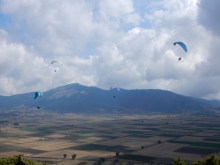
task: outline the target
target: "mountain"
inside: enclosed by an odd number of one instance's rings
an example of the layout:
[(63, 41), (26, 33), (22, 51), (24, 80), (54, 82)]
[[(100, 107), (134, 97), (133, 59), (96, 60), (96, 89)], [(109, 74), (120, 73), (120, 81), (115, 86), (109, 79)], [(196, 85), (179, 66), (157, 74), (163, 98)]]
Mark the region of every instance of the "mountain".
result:
[(97, 113), (104, 112), (102, 113), (121, 112), (127, 113), (154, 112), (177, 112), (185, 110), (190, 111), (197, 110), (202, 111), (213, 108), (213, 107), (208, 100), (201, 99), (180, 95), (169, 91), (154, 89), (129, 90), (121, 89), (119, 92), (117, 89), (109, 90), (105, 90), (95, 87), (90, 87), (84, 86), (76, 83), (63, 86), (44, 92), (43, 97), (39, 97), (36, 99), (34, 99), (34, 92), (24, 94), (20, 94), (11, 96), (0, 96), (0, 109), (12, 109), (33, 108), (38, 106), (43, 108), (45, 110), (50, 110), (58, 112), (90, 113)]

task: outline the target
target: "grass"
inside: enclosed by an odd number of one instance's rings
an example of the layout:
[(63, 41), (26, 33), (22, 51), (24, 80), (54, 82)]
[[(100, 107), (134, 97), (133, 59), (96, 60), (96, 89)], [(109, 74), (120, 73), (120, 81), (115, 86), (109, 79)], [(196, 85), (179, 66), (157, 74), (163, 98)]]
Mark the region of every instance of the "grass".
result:
[(99, 137), (111, 139), (115, 139), (120, 137), (119, 136), (115, 136), (105, 135), (99, 135), (101, 136), (97, 136)]
[(177, 150), (175, 150), (175, 152), (190, 153), (195, 154), (206, 155), (218, 152), (218, 150), (216, 149), (205, 148), (195, 147), (184, 147), (182, 148), (181, 148)]
[(167, 141), (173, 143), (187, 144), (192, 144), (192, 142), (186, 141), (172, 140)]
[(172, 143), (188, 144), (191, 146), (196, 147), (210, 148), (215, 149), (219, 149), (220, 148), (220, 144), (214, 143), (199, 142), (193, 142), (185, 141), (173, 140), (168, 141)]
[(37, 129), (36, 128), (32, 128), (22, 127), (16, 127), (16, 129), (30, 132), (37, 132)]
[(2, 124), (9, 121), (5, 120), (2, 120), (1, 122), (0, 120), (0, 124)]
[(146, 130), (157, 131), (161, 130), (158, 128), (143, 128)]
[(142, 122), (144, 123), (140, 123), (130, 124), (128, 125), (141, 126), (159, 126), (163, 124), (153, 124)]
[(16, 146), (10, 145), (2, 145), (4, 146), (0, 146), (0, 152), (14, 151), (20, 150), (24, 148)]
[(150, 162), (156, 159), (155, 157), (146, 156), (140, 155), (126, 154), (122, 154), (124, 155), (119, 155), (119, 158), (133, 161), (149, 162)]
[(89, 137), (78, 135), (80, 134), (68, 134), (71, 136), (66, 136), (58, 138), (56, 139), (70, 140), (76, 140), (89, 138)]
[(192, 146), (201, 147), (211, 148), (215, 149), (219, 149), (220, 148), (220, 144), (212, 143), (198, 142), (194, 142), (190, 145)]
[(144, 138), (149, 138), (153, 136), (148, 135), (134, 134), (129, 136), (131, 137)]
[(207, 141), (220, 142), (220, 139), (214, 138), (205, 138), (207, 139), (203, 139)]
[(81, 130), (83, 131), (77, 131), (73, 133), (75, 134), (87, 134), (94, 133), (94, 131), (86, 130)]
[(140, 135), (144, 133), (145, 132), (137, 131), (123, 131), (122, 133), (133, 135)]
[(3, 138), (8, 138), (5, 140), (12, 139), (24, 138), (26, 136), (18, 135), (10, 134), (4, 133), (0, 133), (0, 137)]
[(70, 149), (78, 150), (93, 151), (97, 150), (104, 151), (120, 152), (126, 153), (130, 153), (134, 151), (135, 150), (131, 150), (125, 149), (128, 147), (120, 145), (113, 146), (109, 146), (94, 144), (84, 144), (86, 145), (81, 145), (69, 148)]
[(220, 128), (211, 128), (208, 130), (215, 130), (219, 131), (220, 129)]
[(178, 133), (176, 134), (160, 134), (160, 136), (167, 137), (171, 137), (178, 138), (182, 136), (183, 135), (178, 135)]

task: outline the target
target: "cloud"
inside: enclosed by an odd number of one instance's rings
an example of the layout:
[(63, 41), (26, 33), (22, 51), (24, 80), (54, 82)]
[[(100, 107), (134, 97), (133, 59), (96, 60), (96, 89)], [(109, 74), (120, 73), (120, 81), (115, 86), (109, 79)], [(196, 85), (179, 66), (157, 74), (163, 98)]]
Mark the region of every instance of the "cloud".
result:
[[(197, 15), (198, 7), (196, 1), (177, 2), (171, 1), (161, 1), (156, 4), (152, 4), (152, 6), (160, 5), (159, 10), (156, 6), (150, 13), (145, 13), (145, 19), (151, 21), (153, 28), (145, 28), (135, 27), (126, 32), (116, 43), (103, 46), (98, 56), (97, 61), (94, 65), (96, 65), (98, 77), (98, 84), (105, 87), (107, 83), (117, 84), (126, 88), (157, 88), (174, 91), (182, 94), (200, 97), (204, 97), (215, 91), (211, 89), (200, 92), (202, 88), (197, 84), (203, 80), (208, 79), (204, 85), (213, 84), (214, 79), (209, 78), (210, 70), (213, 70), (212, 64), (208, 60), (213, 55), (210, 55), (212, 43), (215, 39), (201, 25), (197, 23)], [(186, 43), (189, 51), (186, 54), (179, 46), (173, 46), (174, 41), (182, 41)], [(183, 57), (181, 61), (177, 61), (179, 57)], [(207, 71), (207, 75), (203, 73)], [(104, 74), (108, 72), (108, 76)], [(190, 88), (196, 88), (193, 90)]]
[[(219, 32), (216, 28), (218, 24), (216, 11), (217, 1), (210, 2), (193, 0), (180, 1), (162, 0), (155, 1), (151, 0), (144, 1), (120, 0), (122, 1), (96, 0), (92, 1), (82, 0), (78, 0), (74, 1), (68, 0), (59, 1), (55, 2), (51, 0), (45, 1), (19, 0), (13, 2), (6, 0), (1, 0), (1, 14), (5, 15), (10, 18), (9, 27), (0, 27), (0, 33), (1, 37), (0, 42), (1, 57), (0, 68), (2, 71), (0, 79), (0, 90), (3, 95), (7, 95), (38, 90), (44, 91), (60, 85), (76, 82), (86, 85), (92, 85), (107, 89), (114, 83), (122, 88), (132, 89), (139, 88), (156, 88), (173, 91), (178, 93), (192, 96), (209, 98), (213, 97), (218, 99), (219, 95), (218, 83), (220, 72), (218, 61), (220, 60), (218, 55), (220, 42), (218, 38)], [(172, 44), (177, 41), (182, 41), (188, 46), (188, 52), (186, 53), (177, 45)], [(51, 60), (58, 60), (62, 61), (63, 65), (51, 65)], [(183, 59), (178, 61), (179, 56)]]
[(220, 1), (216, 0), (208, 1), (204, 0), (200, 0), (200, 3), (198, 5), (198, 22), (202, 24), (205, 28), (215, 35), (220, 35), (220, 31), (219, 26), (220, 28), (220, 22), (219, 18), (220, 12), (219, 10), (220, 6)]

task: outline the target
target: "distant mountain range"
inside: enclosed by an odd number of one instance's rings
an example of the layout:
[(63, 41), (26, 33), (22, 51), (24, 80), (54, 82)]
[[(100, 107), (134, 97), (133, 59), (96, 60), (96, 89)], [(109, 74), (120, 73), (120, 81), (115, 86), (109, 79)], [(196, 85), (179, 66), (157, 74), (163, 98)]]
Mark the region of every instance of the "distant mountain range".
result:
[(45, 110), (51, 110), (57, 112), (90, 113), (131, 113), (154, 112), (172, 112), (195, 111), (203, 111), (211, 109), (220, 106), (220, 102), (215, 100), (214, 101), (180, 95), (169, 91), (154, 89), (143, 89), (129, 90), (121, 89), (119, 92), (117, 89), (109, 90), (105, 90), (95, 87), (89, 87), (85, 86), (75, 83), (76, 84), (71, 84), (52, 89), (43, 93), (43, 97), (41, 97), (34, 99), (34, 92), (24, 94), (20, 94), (11, 96), (0, 96), (0, 110), (7, 110), (27, 108), (35, 108), (38, 106)]

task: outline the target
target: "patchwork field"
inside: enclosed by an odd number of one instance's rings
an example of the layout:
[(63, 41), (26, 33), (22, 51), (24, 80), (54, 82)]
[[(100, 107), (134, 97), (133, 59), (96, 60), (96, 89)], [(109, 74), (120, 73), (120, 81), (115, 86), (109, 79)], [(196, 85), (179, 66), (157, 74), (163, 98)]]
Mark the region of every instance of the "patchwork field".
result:
[[(128, 165), (142, 163), (149, 164), (153, 163), (168, 164), (172, 162), (174, 158), (180, 157), (186, 161), (189, 162), (195, 159), (199, 159), (208, 154), (217, 153), (220, 151), (220, 122), (218, 116), (206, 116), (197, 114), (179, 115), (164, 115), (120, 116), (92, 115), (56, 114), (52, 114), (47, 117), (42, 117), (42, 112), (41, 115), (24, 116), (15, 118), (0, 118), (0, 124), (1, 128), (0, 137), (0, 156), (10, 156), (19, 154), (23, 154), (30, 159), (46, 161), (52, 164), (64, 164), (68, 165), (77, 164), (81, 162), (98, 162), (101, 158), (105, 158), (104, 164), (109, 165), (116, 164), (115, 159), (122, 161)], [(77, 155), (75, 160), (72, 160), (73, 153)], [(115, 156), (117, 151), (120, 156)], [(19, 125), (13, 125), (16, 121)], [(64, 159), (64, 154), (68, 155)]]

